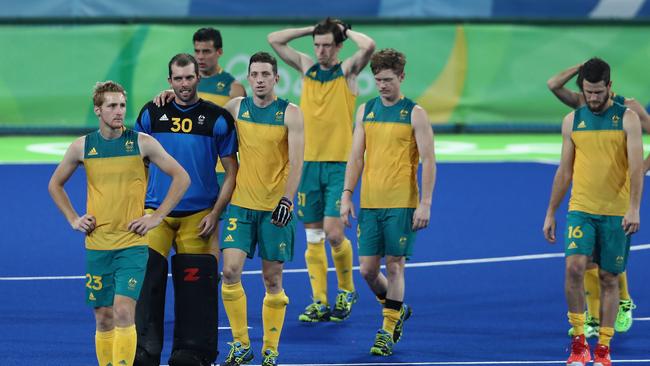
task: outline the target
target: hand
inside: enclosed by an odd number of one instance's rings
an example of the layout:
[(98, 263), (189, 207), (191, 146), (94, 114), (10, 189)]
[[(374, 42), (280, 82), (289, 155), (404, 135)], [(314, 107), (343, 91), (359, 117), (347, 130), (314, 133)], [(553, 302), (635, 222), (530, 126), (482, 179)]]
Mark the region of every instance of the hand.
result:
[(412, 230), (415, 231), (426, 227), (429, 225), (430, 217), (430, 205), (426, 204), (420, 203), (416, 209), (413, 215), (412, 222)]
[(82, 216), (77, 218), (73, 221), (71, 225), (73, 229), (82, 232), (86, 234), (90, 234), (94, 230), (96, 226), (96, 219), (93, 215), (85, 214)]
[(342, 38), (341, 42), (343, 42), (348, 39), (347, 32), (348, 30), (352, 29), (352, 26), (351, 25), (340, 20), (336, 19), (335, 22), (338, 23), (339, 29), (341, 30)]
[(340, 217), (345, 226), (351, 227), (351, 222), (349, 218), (350, 214), (356, 220), (354, 205), (351, 199), (351, 194), (346, 194), (349, 192), (343, 192), (343, 196), (341, 198), (340, 213)]
[(640, 219), (639, 210), (629, 209), (623, 218), (622, 222), (622, 226), (625, 231), (625, 235), (631, 235), (639, 230), (640, 223)]
[(168, 103), (169, 103), (174, 100), (175, 96), (173, 90), (164, 90), (156, 96), (155, 96), (153, 100), (154, 104), (158, 107), (161, 107)]
[(544, 236), (547, 241), (551, 243), (555, 243), (556, 241), (556, 221), (554, 216), (546, 216), (544, 223), (543, 230)]
[(128, 225), (128, 230), (143, 236), (149, 231), (154, 228), (158, 226), (162, 221), (162, 217), (156, 215), (150, 214), (145, 214), (145, 215), (135, 220), (131, 221)]
[(208, 213), (200, 222), (198, 227), (200, 231), (198, 235), (204, 238), (208, 238), (214, 232), (217, 227), (218, 221), (220, 214), (213, 212)]
[(271, 223), (279, 227), (283, 227), (288, 224), (292, 217), (291, 213), (292, 209), (292, 203), (287, 197), (282, 197), (279, 202), (277, 206), (274, 210), (272, 214)]

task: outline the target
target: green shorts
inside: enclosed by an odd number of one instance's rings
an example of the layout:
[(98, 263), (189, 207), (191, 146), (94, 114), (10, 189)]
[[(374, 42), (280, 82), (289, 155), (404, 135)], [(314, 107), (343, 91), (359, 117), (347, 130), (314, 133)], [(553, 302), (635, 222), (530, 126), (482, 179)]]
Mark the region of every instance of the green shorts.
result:
[(253, 258), (257, 244), (259, 243), (258, 256), (265, 260), (270, 261), (286, 262), (292, 260), (293, 256), (295, 233), (295, 224), (293, 220), (288, 223), (286, 227), (278, 227), (271, 223), (271, 218), (272, 212), (249, 209), (234, 205), (231, 205), (224, 223), (221, 233), (221, 250), (228, 248), (237, 248), (247, 253), (248, 258)]
[(340, 198), (342, 193), (345, 175), (346, 162), (304, 162), (303, 167), (301, 180), (298, 189), (298, 206), (297, 214), (301, 221), (305, 223), (313, 223), (322, 221), (325, 216), (330, 217), (340, 217)]
[(411, 208), (367, 209), (362, 208), (359, 213), (358, 228), (357, 232), (358, 238), (359, 256), (386, 256), (384, 255), (411, 257), (416, 234), (412, 229), (412, 220), (415, 209)]
[(567, 216), (567, 228), (565, 234), (565, 256), (580, 254), (593, 257), (593, 261), (599, 265), (605, 271), (618, 274), (625, 271), (630, 248), (630, 236), (626, 235), (622, 225), (622, 216), (595, 215), (577, 211), (570, 211)]
[(86, 301), (89, 306), (96, 307), (108, 307), (113, 305), (115, 295), (127, 296), (137, 301), (139, 296), (147, 265), (148, 257), (148, 248), (145, 244), (116, 250), (94, 250), (86, 249), (86, 277), (85, 281), (86, 293)]

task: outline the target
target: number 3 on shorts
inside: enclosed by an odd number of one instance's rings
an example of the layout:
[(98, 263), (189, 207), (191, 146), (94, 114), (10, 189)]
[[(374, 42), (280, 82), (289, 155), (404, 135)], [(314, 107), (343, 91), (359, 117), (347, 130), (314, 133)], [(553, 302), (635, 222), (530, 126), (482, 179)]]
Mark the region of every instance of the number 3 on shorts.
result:
[(86, 276), (87, 280), (86, 287), (93, 289), (93, 290), (97, 291), (101, 290), (103, 286), (102, 283), (102, 277), (100, 276), (91, 276), (91, 275), (87, 273)]
[(237, 229), (237, 218), (229, 218), (229, 224), (227, 228), (228, 231), (233, 231)]

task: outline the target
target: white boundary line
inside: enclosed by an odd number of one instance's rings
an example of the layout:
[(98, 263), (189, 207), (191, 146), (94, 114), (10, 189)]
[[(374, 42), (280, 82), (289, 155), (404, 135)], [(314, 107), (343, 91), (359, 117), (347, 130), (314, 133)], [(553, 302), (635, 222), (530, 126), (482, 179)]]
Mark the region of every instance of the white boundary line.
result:
[[(471, 264), (506, 262), (555, 258), (564, 257), (564, 253), (547, 253), (545, 254), (521, 255), (517, 256), (495, 257), (457, 260), (439, 261), (412, 263), (406, 263), (406, 268), (414, 268)], [(36, 276), (32, 277), (0, 277), (0, 281), (22, 281), (45, 280), (70, 280), (85, 279), (85, 276)], [(641, 244), (630, 247), (630, 251), (636, 251), (650, 249), (650, 244)], [(307, 268), (300, 268), (298, 269), (285, 269), (282, 273), (307, 273)], [(249, 275), (254, 274), (262, 274), (261, 270), (252, 270), (250, 271), (243, 271), (243, 274)], [(334, 267), (328, 269), (329, 273), (335, 271)], [(359, 270), (359, 266), (355, 266), (352, 270)]]

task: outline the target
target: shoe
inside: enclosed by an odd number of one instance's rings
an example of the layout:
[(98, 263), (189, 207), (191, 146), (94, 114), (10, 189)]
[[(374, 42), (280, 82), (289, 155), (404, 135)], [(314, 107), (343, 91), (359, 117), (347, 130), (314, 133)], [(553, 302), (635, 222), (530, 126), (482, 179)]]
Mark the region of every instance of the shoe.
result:
[(393, 342), (396, 343), (400, 341), (403, 331), (403, 326), (405, 321), (409, 319), (412, 314), (412, 308), (408, 305), (404, 303), (400, 311), (400, 317), (395, 327), (393, 334)]
[(318, 301), (307, 306), (302, 314), (299, 315), (299, 320), (305, 322), (324, 322), (330, 320), (330, 309), (328, 305), (325, 305)]
[(566, 363), (569, 366), (585, 366), (587, 362), (591, 361), (591, 356), (589, 346), (586, 341), (584, 335), (573, 337), (571, 345), (571, 353)]
[(340, 322), (348, 318), (351, 312), (352, 305), (357, 302), (358, 296), (357, 291), (348, 291), (339, 289), (337, 295), (335, 308), (332, 311), (330, 317), (330, 321)]
[(601, 344), (598, 344), (594, 350), (594, 366), (612, 366), (609, 347)]
[(636, 308), (636, 306), (631, 299), (629, 300), (620, 300), (619, 307), (615, 323), (615, 328), (616, 332), (627, 332), (631, 328), (633, 321), (632, 314), (632, 310)]
[(392, 335), (383, 329), (379, 329), (376, 335), (374, 345), (371, 347), (370, 352), (372, 355), (387, 356), (392, 355), (393, 340)]
[(237, 366), (249, 363), (254, 357), (252, 351), (250, 347), (245, 347), (239, 342), (231, 342), (233, 343), (228, 343), (231, 347), (227, 357), (223, 366)]
[[(587, 315), (584, 325), (584, 334), (586, 338), (596, 337), (599, 336), (599, 320), (590, 316), (591, 315)], [(574, 335), (572, 326), (568, 332), (568, 336), (573, 337)]]
[(270, 349), (268, 349), (264, 351), (263, 356), (263, 361), (261, 365), (262, 366), (277, 366), (277, 357), (279, 356), (278, 352), (276, 352)]

